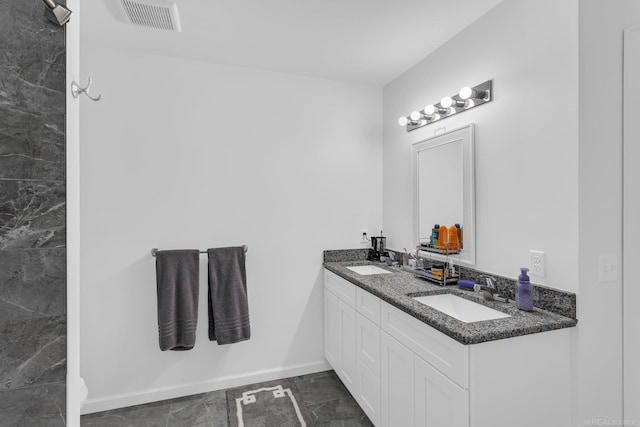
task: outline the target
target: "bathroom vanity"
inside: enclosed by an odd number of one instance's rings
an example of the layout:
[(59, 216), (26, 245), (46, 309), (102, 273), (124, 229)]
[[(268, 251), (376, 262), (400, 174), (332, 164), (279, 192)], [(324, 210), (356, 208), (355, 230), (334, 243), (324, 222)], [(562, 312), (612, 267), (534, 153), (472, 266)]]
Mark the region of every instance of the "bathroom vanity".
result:
[[(374, 424), (380, 426), (476, 427), (525, 426), (565, 427), (571, 425), (570, 374), (570, 327), (576, 324), (576, 320), (553, 312), (537, 309), (530, 313), (517, 310), (513, 304), (484, 301), (471, 292), (434, 285), (401, 270), (379, 265), (374, 266), (387, 272), (361, 270), (361, 274), (347, 267), (372, 264), (362, 261), (324, 262), (324, 348), (325, 358)], [(502, 313), (501, 318), (471, 322), (464, 322), (420, 302), (415, 297), (449, 293)]]

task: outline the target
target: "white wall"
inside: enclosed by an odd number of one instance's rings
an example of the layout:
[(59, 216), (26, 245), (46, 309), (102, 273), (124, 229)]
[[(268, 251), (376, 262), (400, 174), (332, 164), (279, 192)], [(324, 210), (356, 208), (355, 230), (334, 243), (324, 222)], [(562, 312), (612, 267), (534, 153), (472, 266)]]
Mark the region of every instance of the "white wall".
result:
[[(598, 259), (601, 254), (614, 254), (620, 263), (622, 243), (622, 29), (640, 24), (640, 4), (634, 0), (586, 0), (566, 2), (512, 0), (504, 2), (384, 89), (384, 225), (392, 248), (413, 243), (411, 231), (410, 143), (432, 136), (434, 129), (443, 126), (451, 129), (471, 121), (477, 124), (476, 174), (478, 247), (477, 268), (513, 277), (520, 265), (527, 265), (527, 250), (538, 249), (547, 252), (547, 278), (535, 282), (578, 293), (578, 326), (572, 334), (573, 427), (622, 421), (622, 279), (598, 283)], [(494, 102), (409, 134), (395, 124), (398, 117), (456, 91), (459, 86), (476, 84), (492, 77), (494, 81)]]
[(637, 303), (640, 299), (640, 288), (636, 284), (637, 267), (640, 263), (640, 204), (640, 194), (637, 190), (637, 184), (640, 180), (640, 169), (635, 166), (640, 160), (640, 122), (635, 118), (640, 117), (640, 105), (636, 102), (640, 94), (640, 18), (640, 2), (635, 2), (637, 9), (632, 27), (625, 30), (624, 39), (623, 128), (623, 192), (623, 270), (623, 340), (624, 344), (623, 351), (624, 404), (623, 413), (625, 418), (640, 420), (640, 385), (640, 366), (637, 362), (637, 356), (640, 352), (640, 336), (637, 332), (637, 326), (640, 322), (640, 313), (637, 309)]
[[(535, 282), (574, 292), (578, 291), (577, 266), (578, 161), (577, 108), (578, 27), (577, 2), (511, 0), (502, 3), (397, 79), (384, 88), (384, 226), (390, 248), (415, 247), (416, 241), (412, 233), (411, 144), (432, 136), (435, 129), (445, 127), (450, 130), (473, 121), (476, 125), (476, 216), (477, 268), (495, 274), (516, 277), (520, 267), (528, 266), (530, 249), (546, 252), (547, 272), (545, 278), (533, 278)], [(409, 133), (396, 124), (398, 117), (423, 108), (425, 104), (438, 102), (443, 96), (454, 95), (462, 86), (472, 86), (493, 78), (494, 100), (490, 103)], [(447, 185), (445, 181), (433, 185)]]
[[(580, 180), (579, 192), (580, 204), (580, 246), (578, 314), (580, 322), (576, 338), (578, 361), (574, 366), (579, 372), (575, 406), (578, 417), (574, 420), (576, 425), (602, 417), (607, 420), (622, 421), (622, 268), (622, 179), (623, 29), (640, 25), (640, 3), (635, 0), (604, 1), (600, 0), (580, 0), (580, 112), (579, 129), (580, 135), (579, 158)], [(612, 254), (618, 259), (618, 279), (603, 283), (598, 282), (598, 261), (601, 254)], [(594, 245), (594, 236), (598, 236)]]
[[(83, 100), (81, 135), (82, 259), (82, 372), (90, 391), (84, 413), (246, 383), (266, 378), (300, 374), (328, 368), (322, 354), (322, 249), (359, 247), (360, 227), (377, 230), (382, 224), (381, 177), (381, 153), (382, 94), (380, 88), (154, 56), (83, 46), (82, 70), (95, 79), (93, 92), (104, 95), (99, 104)], [(161, 352), (158, 347), (154, 258), (150, 254), (150, 248), (204, 248), (248, 244), (247, 275), (252, 338), (246, 342), (221, 347), (207, 339), (206, 256), (201, 256), (199, 324), (195, 349), (185, 352)]]

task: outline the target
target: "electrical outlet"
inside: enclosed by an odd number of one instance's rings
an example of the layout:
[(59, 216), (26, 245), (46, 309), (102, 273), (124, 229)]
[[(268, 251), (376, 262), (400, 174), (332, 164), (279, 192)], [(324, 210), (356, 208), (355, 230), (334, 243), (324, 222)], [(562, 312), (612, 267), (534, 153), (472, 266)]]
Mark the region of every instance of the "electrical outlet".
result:
[(617, 266), (617, 256), (614, 254), (604, 254), (599, 256), (598, 279), (599, 282), (614, 282), (618, 279)]
[(361, 235), (361, 239), (360, 242), (363, 243), (369, 243), (370, 240), (369, 239), (368, 229), (361, 229), (360, 231)]
[(545, 277), (546, 271), (545, 253), (541, 251), (530, 250), (530, 275), (540, 277)]

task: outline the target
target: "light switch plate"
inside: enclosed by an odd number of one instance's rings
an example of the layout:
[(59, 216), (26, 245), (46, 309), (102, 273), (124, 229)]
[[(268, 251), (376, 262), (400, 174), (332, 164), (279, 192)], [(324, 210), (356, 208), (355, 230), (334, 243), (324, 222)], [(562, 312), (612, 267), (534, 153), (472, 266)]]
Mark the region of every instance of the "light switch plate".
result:
[(602, 283), (607, 282), (614, 282), (618, 280), (618, 275), (617, 258), (616, 254), (602, 254), (599, 256), (598, 269), (598, 282)]

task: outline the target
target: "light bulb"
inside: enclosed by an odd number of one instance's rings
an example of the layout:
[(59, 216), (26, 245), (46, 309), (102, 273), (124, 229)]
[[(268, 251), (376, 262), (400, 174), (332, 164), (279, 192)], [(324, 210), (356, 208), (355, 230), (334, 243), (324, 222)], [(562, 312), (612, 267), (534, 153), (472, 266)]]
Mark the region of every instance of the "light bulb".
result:
[(475, 91), (469, 87), (464, 87), (459, 91), (459, 95), (461, 99), (465, 100), (471, 98), (474, 94)]
[(447, 108), (451, 107), (453, 103), (453, 99), (450, 97), (443, 97), (440, 103), (442, 107)]
[(465, 102), (464, 107), (466, 109), (471, 108), (475, 106), (475, 102), (471, 99), (467, 99)]
[(410, 115), (410, 119), (413, 121), (418, 121), (421, 117), (421, 116), (420, 112), (416, 111), (413, 111)]
[(439, 114), (434, 114), (433, 117), (433, 119), (431, 120), (435, 121), (440, 119), (441, 117), (441, 115)]
[(456, 108), (452, 107), (450, 108), (449, 109), (448, 114), (451, 115), (455, 114), (457, 112)]
[(406, 126), (408, 124), (408, 120), (407, 117), (403, 116), (398, 119), (398, 124), (401, 126)]
[(432, 105), (426, 105), (424, 108), (424, 110), (425, 114), (430, 116), (434, 114), (435, 112), (435, 107)]

